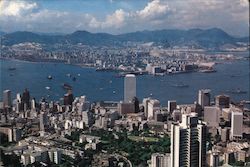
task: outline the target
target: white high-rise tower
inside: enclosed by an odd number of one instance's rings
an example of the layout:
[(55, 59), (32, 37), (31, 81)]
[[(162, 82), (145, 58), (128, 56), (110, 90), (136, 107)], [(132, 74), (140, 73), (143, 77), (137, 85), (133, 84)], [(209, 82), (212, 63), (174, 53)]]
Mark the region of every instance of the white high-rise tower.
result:
[(132, 102), (132, 100), (135, 96), (136, 98), (136, 78), (134, 74), (127, 74), (124, 79), (124, 102), (127, 103)]
[(191, 167), (195, 166), (200, 167), (205, 167), (206, 165), (206, 140), (207, 128), (205, 124), (199, 121), (197, 116), (196, 113), (192, 113), (188, 114), (183, 114), (182, 117), (182, 123), (173, 123), (171, 127), (171, 167)]

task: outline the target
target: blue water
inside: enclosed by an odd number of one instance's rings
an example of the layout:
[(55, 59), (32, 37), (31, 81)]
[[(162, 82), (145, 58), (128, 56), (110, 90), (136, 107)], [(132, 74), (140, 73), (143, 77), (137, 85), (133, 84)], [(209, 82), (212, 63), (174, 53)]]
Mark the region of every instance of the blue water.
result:
[[(14, 97), (16, 93), (21, 92), (26, 88), (30, 89), (31, 96), (40, 99), (41, 97), (45, 97), (49, 100), (54, 100), (58, 101), (65, 94), (65, 90), (61, 87), (63, 83), (67, 83), (73, 86), (73, 93), (75, 96), (86, 95), (90, 101), (113, 100), (119, 101), (123, 99), (123, 78), (116, 78), (114, 72), (96, 72), (95, 69), (89, 68), (82, 68), (77, 66), (55, 63), (35, 63), (11, 60), (0, 60), (1, 70), (1, 80), (0, 87), (1, 92), (6, 89), (10, 89), (12, 92), (12, 97)], [(159, 99), (163, 105), (167, 105), (167, 100), (177, 100), (177, 103), (192, 103), (197, 99), (198, 91), (199, 89), (208, 88), (212, 90), (212, 96), (223, 93), (230, 95), (233, 100), (238, 100), (249, 99), (249, 62), (245, 60), (240, 60), (216, 65), (217, 73), (190, 73), (173, 75), (159, 76), (153, 76), (149, 75), (137, 76), (137, 95), (141, 101), (145, 97), (149, 97), (151, 93), (153, 97)], [(236, 89), (239, 88), (247, 92), (247, 94), (235, 94), (225, 93), (227, 90)], [(188, 84), (190, 87), (184, 88), (174, 87), (171, 85), (181, 83)], [(69, 73), (77, 78), (75, 82), (73, 79), (65, 75)], [(7, 69), (14, 66), (17, 70), (11, 71)], [(48, 74), (52, 76), (52, 80), (47, 79)], [(50, 87), (50, 91), (45, 89), (46, 85)], [(49, 93), (50, 97), (46, 97)], [(1, 93), (0, 98), (3, 98)]]

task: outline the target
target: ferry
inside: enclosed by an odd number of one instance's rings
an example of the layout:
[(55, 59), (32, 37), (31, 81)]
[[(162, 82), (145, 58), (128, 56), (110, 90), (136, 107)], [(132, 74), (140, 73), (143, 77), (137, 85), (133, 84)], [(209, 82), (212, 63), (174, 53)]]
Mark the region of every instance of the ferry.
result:
[(72, 86), (68, 85), (70, 84), (65, 83), (61, 86), (65, 89), (68, 90), (72, 90)]

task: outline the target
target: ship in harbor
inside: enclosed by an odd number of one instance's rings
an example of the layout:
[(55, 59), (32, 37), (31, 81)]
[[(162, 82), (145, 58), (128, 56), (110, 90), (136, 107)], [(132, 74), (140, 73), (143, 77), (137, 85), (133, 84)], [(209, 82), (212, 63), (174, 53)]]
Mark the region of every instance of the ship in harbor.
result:
[(173, 83), (175, 84), (171, 84), (171, 86), (181, 88), (186, 88), (190, 86), (188, 84), (180, 83)]
[(63, 85), (62, 83), (62, 88), (66, 90), (72, 90), (72, 86), (66, 83), (64, 83)]

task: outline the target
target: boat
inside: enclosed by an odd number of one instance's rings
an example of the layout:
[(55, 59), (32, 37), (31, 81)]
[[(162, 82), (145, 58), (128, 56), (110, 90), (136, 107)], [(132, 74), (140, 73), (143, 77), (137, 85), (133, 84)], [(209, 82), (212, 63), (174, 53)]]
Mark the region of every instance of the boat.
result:
[(117, 93), (115, 92), (117, 91), (113, 91), (113, 94)]
[(80, 76), (79, 72), (78, 75), (79, 76)]
[(72, 90), (72, 86), (68, 85), (70, 84), (65, 83), (61, 86), (65, 89), (68, 90)]
[(235, 94), (246, 94), (248, 92), (243, 90), (242, 90), (239, 88), (238, 88), (234, 90), (227, 90), (228, 93)]
[(46, 78), (51, 80), (52, 78), (52, 76), (50, 75)]
[(177, 83), (173, 84), (170, 86), (182, 88), (186, 88), (190, 86), (188, 84), (180, 83)]
[(66, 75), (66, 76), (71, 77), (71, 74), (69, 73), (67, 74)]
[(44, 87), (48, 90), (50, 90), (50, 87), (48, 86)]
[(217, 71), (213, 69), (203, 69), (205, 70), (201, 70), (198, 72), (205, 73), (213, 73)]
[(8, 70), (13, 71), (17, 69), (14, 67), (9, 67)]

